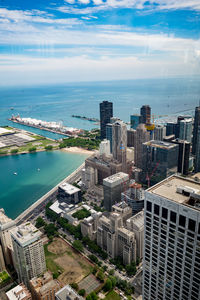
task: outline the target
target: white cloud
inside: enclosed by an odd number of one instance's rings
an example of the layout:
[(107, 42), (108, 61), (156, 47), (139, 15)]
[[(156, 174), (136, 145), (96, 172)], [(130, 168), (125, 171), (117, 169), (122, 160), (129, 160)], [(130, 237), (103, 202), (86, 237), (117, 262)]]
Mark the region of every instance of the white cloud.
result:
[(153, 58), (153, 57), (147, 60), (138, 58), (133, 56), (112, 58), (104, 56), (99, 59), (92, 59), (84, 55), (82, 56), (65, 57), (61, 59), (49, 59), (41, 58), (33, 59), (21, 56), (6, 56), (0, 55), (0, 62), (1, 66), (0, 71), (0, 81), (1, 85), (8, 84), (53, 83), (62, 82), (79, 81), (110, 80), (144, 78), (165, 77), (185, 75), (200, 75), (200, 70), (199, 65), (194, 61), (187, 61), (183, 62), (178, 56), (170, 61), (168, 60), (158, 60)]

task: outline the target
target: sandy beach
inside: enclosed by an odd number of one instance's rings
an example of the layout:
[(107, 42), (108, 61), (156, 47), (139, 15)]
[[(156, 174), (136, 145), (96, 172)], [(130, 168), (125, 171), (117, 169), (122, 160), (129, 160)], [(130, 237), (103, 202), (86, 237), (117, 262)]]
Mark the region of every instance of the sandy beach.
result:
[(87, 150), (82, 148), (76, 147), (65, 147), (67, 148), (63, 148), (60, 150), (67, 152), (81, 154), (87, 154), (88, 156), (92, 155), (97, 151), (95, 150), (96, 151)]

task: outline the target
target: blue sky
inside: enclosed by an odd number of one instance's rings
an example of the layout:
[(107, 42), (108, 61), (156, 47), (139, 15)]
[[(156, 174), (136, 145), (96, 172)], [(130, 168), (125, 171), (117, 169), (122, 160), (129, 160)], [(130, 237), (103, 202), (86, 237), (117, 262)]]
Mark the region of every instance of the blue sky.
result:
[(0, 85), (58, 83), (80, 81), (116, 80), (142, 78), (165, 78), (177, 76), (191, 77), (200, 75), (200, 0), (154, 0), (150, 1), (138, 0), (74, 0), (52, 1), (42, 0), (38, 1), (8, 0), (0, 0)]

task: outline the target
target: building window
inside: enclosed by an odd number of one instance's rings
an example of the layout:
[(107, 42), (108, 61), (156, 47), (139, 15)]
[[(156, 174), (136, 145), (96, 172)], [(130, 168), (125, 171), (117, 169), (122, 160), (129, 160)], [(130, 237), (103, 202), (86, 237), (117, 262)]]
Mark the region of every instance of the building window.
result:
[(152, 203), (148, 201), (147, 202), (147, 211), (151, 212), (152, 210)]
[(154, 204), (154, 214), (158, 215), (159, 217), (159, 206), (156, 204)]
[(168, 218), (168, 210), (167, 209), (163, 207), (162, 210), (162, 217), (166, 219)]
[(182, 215), (180, 215), (179, 218), (179, 226), (185, 227), (186, 221), (186, 217)]
[(194, 232), (195, 232), (196, 222), (194, 220), (190, 219), (189, 220), (188, 229)]
[(170, 221), (174, 223), (176, 223), (176, 216), (177, 214), (175, 212), (171, 211), (170, 216)]

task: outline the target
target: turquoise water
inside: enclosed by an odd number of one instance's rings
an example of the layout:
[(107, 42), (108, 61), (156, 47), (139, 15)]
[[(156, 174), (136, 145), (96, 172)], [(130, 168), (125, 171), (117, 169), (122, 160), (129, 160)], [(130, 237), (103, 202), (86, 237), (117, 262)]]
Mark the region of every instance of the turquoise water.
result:
[[(31, 154), (19, 155), (4, 157), (0, 157), (0, 166), (1, 170), (0, 175), (0, 186), (1, 190), (0, 195), (0, 207), (3, 207), (9, 217), (14, 218), (18, 216), (22, 212), (52, 188), (67, 176), (73, 172), (77, 167), (81, 165), (87, 156), (83, 154), (77, 154), (67, 153), (63, 151), (56, 151), (52, 152), (40, 152)], [(15, 171), (19, 175), (13, 175)], [(39, 167), (40, 171), (37, 171)]]

